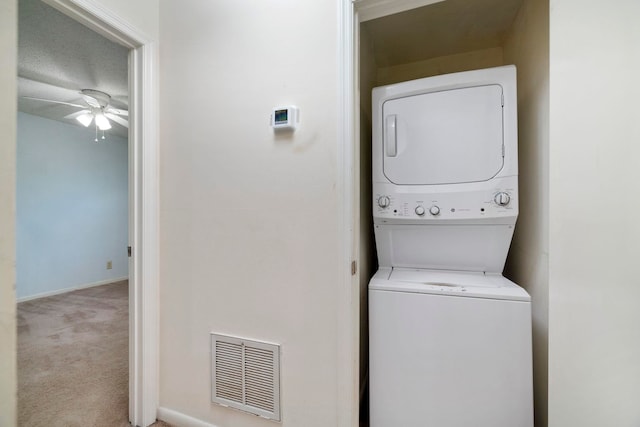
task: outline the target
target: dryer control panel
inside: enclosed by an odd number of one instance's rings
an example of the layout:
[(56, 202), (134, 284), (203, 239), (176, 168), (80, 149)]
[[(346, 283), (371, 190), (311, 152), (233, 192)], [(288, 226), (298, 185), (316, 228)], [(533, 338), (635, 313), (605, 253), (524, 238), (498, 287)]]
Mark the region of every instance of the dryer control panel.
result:
[(484, 184), (484, 188), (467, 191), (447, 192), (436, 193), (432, 192), (422, 193), (417, 188), (410, 192), (406, 188), (400, 192), (398, 186), (382, 183), (374, 185), (373, 204), (373, 215), (376, 222), (387, 222), (384, 220), (415, 220), (413, 222), (428, 222), (448, 220), (479, 220), (495, 218), (518, 217), (518, 202), (517, 177), (497, 179), (489, 186)]

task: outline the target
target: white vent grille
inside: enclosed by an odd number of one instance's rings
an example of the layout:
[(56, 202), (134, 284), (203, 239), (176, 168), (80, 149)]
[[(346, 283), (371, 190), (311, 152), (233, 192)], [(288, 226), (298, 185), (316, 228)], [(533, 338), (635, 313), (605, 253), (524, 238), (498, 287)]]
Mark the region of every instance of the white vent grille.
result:
[(238, 402), (242, 402), (243, 393), (241, 380), (242, 376), (242, 346), (238, 344), (234, 344), (217, 341), (215, 344), (215, 358), (216, 362), (215, 377), (216, 396), (229, 400)]
[(273, 420), (280, 421), (279, 382), (279, 346), (271, 344), (216, 334), (211, 334), (212, 362), (212, 401), (220, 404), (252, 413)]

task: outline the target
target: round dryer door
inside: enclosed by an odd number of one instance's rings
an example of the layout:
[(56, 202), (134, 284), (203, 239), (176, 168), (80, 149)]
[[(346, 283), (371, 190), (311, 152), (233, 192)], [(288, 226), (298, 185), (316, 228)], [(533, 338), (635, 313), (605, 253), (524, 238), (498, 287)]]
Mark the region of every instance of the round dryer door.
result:
[(388, 100), (383, 104), (383, 168), (385, 176), (393, 183), (401, 185), (424, 185), (461, 183), (485, 181), (494, 177), (503, 167), (503, 94), (501, 86), (494, 84), (455, 89), (421, 94)]

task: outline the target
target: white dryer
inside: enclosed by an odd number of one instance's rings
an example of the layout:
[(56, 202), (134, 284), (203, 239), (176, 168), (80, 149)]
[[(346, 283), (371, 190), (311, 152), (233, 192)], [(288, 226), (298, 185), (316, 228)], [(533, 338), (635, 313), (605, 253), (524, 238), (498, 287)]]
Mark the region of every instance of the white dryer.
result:
[(531, 328), (530, 297), (524, 290), (503, 277), (502, 273), (518, 213), (516, 71), (514, 65), (438, 76), (373, 89), (373, 211), (379, 270), (369, 283), (370, 427), (533, 427)]

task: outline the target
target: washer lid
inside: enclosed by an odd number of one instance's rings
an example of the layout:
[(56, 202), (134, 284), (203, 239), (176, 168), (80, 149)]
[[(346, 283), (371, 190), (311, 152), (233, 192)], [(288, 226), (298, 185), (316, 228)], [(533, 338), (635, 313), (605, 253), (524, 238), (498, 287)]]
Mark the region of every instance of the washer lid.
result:
[(425, 93), (386, 101), (382, 107), (383, 163), (384, 174), (392, 183), (404, 185), (423, 185), (464, 183), (486, 181), (494, 177), (502, 169), (504, 160), (503, 143), (503, 89), (498, 83)]
[(509, 280), (498, 274), (488, 274), (472, 272), (459, 272), (439, 270), (405, 269), (399, 268), (380, 268), (371, 280), (369, 286), (369, 290), (380, 290), (400, 292), (432, 294), (494, 299), (501, 299), (517, 301), (530, 301), (530, 297), (525, 290)]

